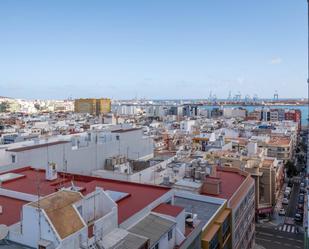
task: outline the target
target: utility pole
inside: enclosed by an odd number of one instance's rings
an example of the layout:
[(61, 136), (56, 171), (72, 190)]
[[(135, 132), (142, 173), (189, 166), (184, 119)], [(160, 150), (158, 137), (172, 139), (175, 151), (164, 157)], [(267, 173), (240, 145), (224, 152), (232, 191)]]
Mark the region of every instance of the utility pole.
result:
[[(308, 45), (307, 49), (307, 56), (308, 76), (307, 82), (308, 92), (307, 99), (308, 97), (308, 105), (307, 128), (307, 155), (306, 170), (306, 174), (308, 178), (309, 168), (309, 0), (307, 0), (307, 36), (308, 42), (307, 40)], [(304, 227), (305, 229), (304, 237), (305, 247), (306, 249), (309, 248), (308, 237), (308, 224)]]
[(308, 108), (307, 119), (307, 156), (306, 169), (306, 173), (308, 177), (309, 169), (309, 0), (307, 0), (307, 12), (308, 23), (307, 28), (308, 42), (307, 46), (308, 46), (307, 64), (308, 68), (308, 75), (307, 84), (308, 92), (307, 99), (308, 103), (307, 110)]

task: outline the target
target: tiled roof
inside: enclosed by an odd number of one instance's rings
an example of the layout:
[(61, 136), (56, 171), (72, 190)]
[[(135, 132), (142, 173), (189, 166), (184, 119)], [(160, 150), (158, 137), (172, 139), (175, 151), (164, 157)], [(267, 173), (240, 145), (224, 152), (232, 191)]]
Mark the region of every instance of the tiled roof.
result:
[(35, 207), (39, 207), (45, 211), (49, 219), (55, 228), (60, 237), (63, 239), (74, 233), (78, 231), (84, 227), (84, 225), (77, 212), (73, 207), (73, 203), (74, 204), (82, 199), (81, 194), (77, 192), (67, 191), (58, 191), (53, 194), (46, 197), (37, 202), (30, 203), (31, 206)]

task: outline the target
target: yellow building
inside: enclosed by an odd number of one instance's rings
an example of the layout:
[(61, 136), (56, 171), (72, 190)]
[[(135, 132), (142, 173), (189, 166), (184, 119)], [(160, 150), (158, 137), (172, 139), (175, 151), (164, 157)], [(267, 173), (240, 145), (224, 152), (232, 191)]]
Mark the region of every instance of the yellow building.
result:
[(202, 234), (202, 248), (204, 249), (221, 248), (232, 248), (232, 240), (231, 235), (232, 225), (231, 210), (227, 208), (226, 209), (226, 204), (224, 207), (219, 210), (219, 211), (203, 231)]
[(111, 110), (111, 100), (107, 98), (93, 99), (95, 98), (88, 98), (86, 99), (76, 99), (74, 103), (74, 108), (75, 112), (80, 113), (88, 113), (93, 115), (97, 115), (109, 113)]

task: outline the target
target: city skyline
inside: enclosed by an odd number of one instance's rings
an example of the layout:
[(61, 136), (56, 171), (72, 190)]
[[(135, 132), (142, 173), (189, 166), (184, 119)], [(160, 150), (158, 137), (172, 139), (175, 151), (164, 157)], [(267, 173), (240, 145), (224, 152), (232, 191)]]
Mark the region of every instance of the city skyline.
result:
[(234, 2), (227, 1), (213, 2), (207, 1), (183, 2), (176, 1), (148, 3), (140, 1), (131, 1), (127, 3), (95, 1), (91, 4), (80, 1), (32, 1), (28, 2), (16, 1), (1, 1), (0, 6), (0, 30), (2, 37), (0, 44), (0, 95), (16, 98), (31, 99), (56, 99), (105, 96), (115, 99), (130, 99), (134, 97), (152, 99), (207, 99), (211, 91), (219, 98), (227, 98), (231, 89), (233, 95), (240, 91), (243, 96), (256, 94), (261, 98), (271, 98), (277, 89), (280, 98), (306, 98), (306, 41), (306, 1), (293, 2), (285, 1), (261, 1), (252, 4), (242, 0)]

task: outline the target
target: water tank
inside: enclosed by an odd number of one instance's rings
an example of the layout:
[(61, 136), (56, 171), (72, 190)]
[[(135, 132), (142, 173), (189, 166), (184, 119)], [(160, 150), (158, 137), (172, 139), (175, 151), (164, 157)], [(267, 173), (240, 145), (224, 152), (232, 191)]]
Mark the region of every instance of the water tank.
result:
[(165, 185), (169, 185), (170, 181), (169, 180), (169, 176), (164, 176), (163, 179), (163, 184)]
[(185, 177), (187, 178), (191, 178), (192, 174), (192, 169), (190, 168), (186, 168), (185, 173)]
[(200, 180), (201, 178), (201, 171), (197, 170), (195, 172), (195, 179)]
[(207, 173), (206, 175), (206, 172), (201, 172), (200, 175), (201, 181), (205, 181), (206, 177)]

